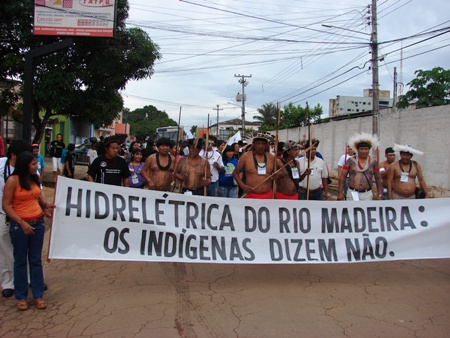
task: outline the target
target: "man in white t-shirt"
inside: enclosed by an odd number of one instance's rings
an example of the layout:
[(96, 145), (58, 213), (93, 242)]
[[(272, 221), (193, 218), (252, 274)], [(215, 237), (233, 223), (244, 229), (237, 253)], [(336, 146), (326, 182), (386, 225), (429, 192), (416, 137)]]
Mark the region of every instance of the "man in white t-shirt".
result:
[(91, 164), (98, 156), (96, 148), (96, 144), (94, 143), (93, 143), (90, 148), (87, 152), (87, 156), (89, 165), (91, 165)]
[(311, 149), (305, 153), (306, 155), (298, 159), (300, 169), (299, 196), (299, 200), (328, 200), (328, 171), (325, 162), (320, 158), (316, 156), (317, 149), (315, 145), (310, 148), (308, 143), (304, 146)]
[(211, 176), (211, 183), (207, 187), (207, 196), (213, 197), (217, 197), (218, 186), (219, 182), (219, 169), (224, 167), (224, 166), (221, 154), (212, 148), (214, 141), (210, 140), (209, 139), (209, 143), (207, 147), (207, 151), (202, 150), (199, 155), (207, 160), (210, 166)]

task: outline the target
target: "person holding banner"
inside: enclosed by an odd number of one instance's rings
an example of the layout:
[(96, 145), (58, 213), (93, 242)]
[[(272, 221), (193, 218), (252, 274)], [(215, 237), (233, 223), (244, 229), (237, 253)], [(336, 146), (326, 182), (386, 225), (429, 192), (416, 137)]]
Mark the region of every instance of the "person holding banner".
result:
[[(423, 152), (414, 149), (408, 145), (402, 145), (394, 144), (394, 150), (400, 153), (400, 160), (391, 165), (388, 170), (387, 191), (389, 200), (394, 199), (403, 199), (428, 198), (428, 191), (421, 167), (416, 161), (411, 160), (414, 154), (422, 156)], [(416, 177), (422, 192), (422, 196), (416, 196)]]
[[(10, 230), (6, 215), (3, 209), (0, 206), (0, 281), (2, 289), (2, 296), (6, 298), (12, 297), (14, 294), (14, 270), (13, 268), (14, 264), (13, 249), (10, 236)], [(0, 158), (0, 200), (2, 200), (5, 183), (6, 179), (14, 172), (17, 156), (21, 153), (27, 151), (32, 151), (30, 143), (23, 140), (13, 140), (7, 151), (7, 158)]]
[[(237, 166), (233, 172), (234, 179), (243, 190), (247, 198), (262, 199), (272, 199), (272, 180), (277, 178), (273, 173), (275, 158), (269, 151), (269, 136), (265, 134), (259, 134), (253, 138), (252, 149), (247, 152), (242, 154)], [(245, 182), (241, 179), (240, 172), (244, 170)]]
[(43, 299), (44, 287), (44, 279), (41, 259), (45, 229), (44, 224), (44, 216), (51, 217), (54, 206), (47, 202), (41, 190), (39, 176), (37, 172), (38, 164), (33, 153), (26, 151), (17, 156), (14, 172), (6, 181), (2, 205), (3, 209), (10, 220), (10, 236), (13, 247), (14, 263), (14, 288), (15, 296), (18, 301), (17, 308), (22, 311), (28, 309), (27, 299), (28, 293), (28, 279), (27, 262), (29, 263), (31, 288), (37, 309), (44, 309), (48, 306)]
[(209, 163), (203, 158), (199, 154), (203, 146), (203, 140), (198, 138), (197, 142), (195, 139), (190, 139), (188, 143), (189, 155), (185, 156), (178, 167), (174, 177), (182, 182), (182, 193), (189, 195), (203, 196), (204, 192), (204, 187), (211, 183), (211, 176)]
[(171, 140), (163, 137), (156, 142), (158, 152), (151, 155), (146, 159), (142, 172), (142, 176), (147, 182), (148, 189), (162, 191), (170, 191), (173, 178), (175, 159), (170, 153)]
[(88, 169), (88, 181), (111, 185), (128, 187), (129, 183), (128, 179), (131, 175), (127, 162), (121, 157), (118, 154), (120, 147), (118, 141), (112, 137), (109, 137), (105, 143), (104, 150), (104, 154), (96, 158)]
[(378, 201), (382, 199), (382, 183), (377, 160), (370, 157), (369, 154), (371, 148), (378, 148), (379, 143), (377, 137), (367, 133), (360, 133), (352, 136), (348, 143), (351, 148), (357, 153), (356, 157), (349, 158), (343, 167), (339, 176), (338, 191), (337, 200), (344, 200), (343, 190), (344, 188), (344, 182), (348, 172), (349, 174), (349, 188), (346, 196), (348, 201), (371, 200), (373, 199), (373, 195), (372, 190), (373, 180), (375, 180), (378, 195), (377, 196)]
[(296, 158), (299, 154), (299, 144), (293, 141), (289, 141), (285, 143), (281, 141), (284, 145), (282, 158), (278, 160), (278, 167), (282, 168), (282, 174), (277, 180), (275, 198), (279, 199), (298, 200), (298, 187), (300, 175), (299, 166), (298, 162)]

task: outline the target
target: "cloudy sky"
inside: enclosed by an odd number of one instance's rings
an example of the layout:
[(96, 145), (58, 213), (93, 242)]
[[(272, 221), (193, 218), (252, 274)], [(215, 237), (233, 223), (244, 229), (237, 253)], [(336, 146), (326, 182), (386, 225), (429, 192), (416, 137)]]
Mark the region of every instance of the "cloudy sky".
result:
[[(321, 104), (327, 117), (329, 100), (339, 95), (362, 96), (363, 88), (371, 88), (370, 19), (371, 15), (370, 0), (337, 1), (325, 0), (306, 1), (302, 0), (182, 0), (130, 0), (130, 9), (127, 26), (143, 28), (159, 47), (163, 58), (155, 64), (155, 74), (149, 79), (129, 83), (122, 93), (126, 107), (132, 110), (151, 104), (166, 113), (177, 122), (180, 106), (182, 110), (181, 124), (188, 128), (193, 125), (206, 126), (210, 115), (211, 125), (217, 122), (217, 104), (219, 106), (219, 122), (241, 117), (241, 103), (236, 102), (236, 94), (243, 91), (237, 75), (246, 75), (246, 121), (252, 121), (258, 107), (270, 102), (286, 105), (290, 102), (305, 107), (307, 101), (310, 106)], [(419, 69), (430, 69), (439, 66), (450, 70), (450, 2), (446, 0), (381, 0), (377, 2), (380, 88), (393, 92), (394, 66), (397, 70), (398, 82), (405, 84), (404, 93), (408, 88), (406, 84), (415, 77), (414, 72)]]

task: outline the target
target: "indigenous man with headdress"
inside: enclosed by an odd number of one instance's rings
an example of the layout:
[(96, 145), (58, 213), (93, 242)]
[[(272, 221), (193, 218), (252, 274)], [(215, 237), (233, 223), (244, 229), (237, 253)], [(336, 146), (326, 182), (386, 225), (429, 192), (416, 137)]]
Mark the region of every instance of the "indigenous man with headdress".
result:
[(152, 154), (147, 157), (142, 171), (142, 175), (147, 182), (148, 189), (162, 191), (170, 191), (173, 178), (175, 159), (170, 153), (171, 140), (163, 137), (156, 142), (156, 145), (158, 152)]
[[(247, 198), (264, 199), (272, 199), (272, 193), (272, 176), (274, 167), (275, 157), (269, 152), (269, 135), (263, 134), (258, 134), (253, 139), (252, 149), (243, 154), (240, 158), (237, 166), (233, 172), (234, 179), (243, 190)], [(244, 170), (245, 182), (241, 179), (239, 173)]]
[(284, 174), (278, 177), (276, 181), (276, 189), (275, 198), (279, 199), (298, 200), (298, 187), (300, 175), (299, 166), (298, 162), (296, 159), (299, 153), (299, 146), (297, 142), (291, 141), (285, 142), (287, 143), (282, 142), (284, 146), (283, 150), (282, 158), (277, 160), (278, 164), (278, 167), (282, 168), (281, 172)]
[(389, 199), (412, 199), (416, 198), (416, 177), (421, 189), (425, 195), (424, 197), (428, 197), (428, 192), (426, 183), (424, 179), (420, 165), (415, 161), (410, 159), (415, 155), (421, 155), (424, 153), (415, 149), (414, 149), (408, 145), (402, 145), (394, 144), (394, 150), (400, 153), (400, 160), (392, 164), (391, 165), (388, 170), (387, 189)]
[(204, 195), (204, 186), (211, 184), (211, 178), (210, 167), (207, 161), (199, 155), (200, 152), (203, 146), (203, 142), (201, 138), (196, 142), (195, 138), (188, 141), (189, 154), (183, 158), (178, 166), (175, 174), (175, 178), (182, 181), (182, 193), (196, 195)]
[(377, 187), (378, 199), (382, 200), (382, 183), (379, 171), (378, 162), (369, 156), (369, 152), (372, 147), (377, 148), (379, 144), (377, 137), (367, 133), (362, 133), (353, 135), (348, 143), (352, 149), (357, 153), (356, 157), (349, 158), (343, 167), (339, 176), (338, 193), (337, 200), (344, 200), (343, 190), (344, 188), (344, 182), (348, 172), (349, 176), (349, 188), (347, 194), (347, 200), (372, 200), (373, 198), (372, 187), (374, 178)]

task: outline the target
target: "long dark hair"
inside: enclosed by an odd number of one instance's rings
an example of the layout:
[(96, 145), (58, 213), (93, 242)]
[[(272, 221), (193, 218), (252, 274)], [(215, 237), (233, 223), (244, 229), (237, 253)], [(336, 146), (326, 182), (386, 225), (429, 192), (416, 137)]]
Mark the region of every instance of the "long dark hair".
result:
[(38, 174), (30, 175), (29, 170), (29, 164), (34, 160), (36, 160), (36, 158), (32, 152), (25, 151), (19, 154), (16, 159), (15, 168), (12, 175), (17, 175), (19, 179), (19, 183), (22, 189), (31, 190), (31, 182), (34, 182), (39, 188), (40, 182)]
[[(229, 145), (227, 145), (223, 151), (222, 154), (222, 160), (224, 163), (229, 160), (228, 159), (226, 155), (226, 154), (228, 151), (232, 151), (234, 153), (234, 147)], [(234, 154), (233, 155), (234, 158)]]

